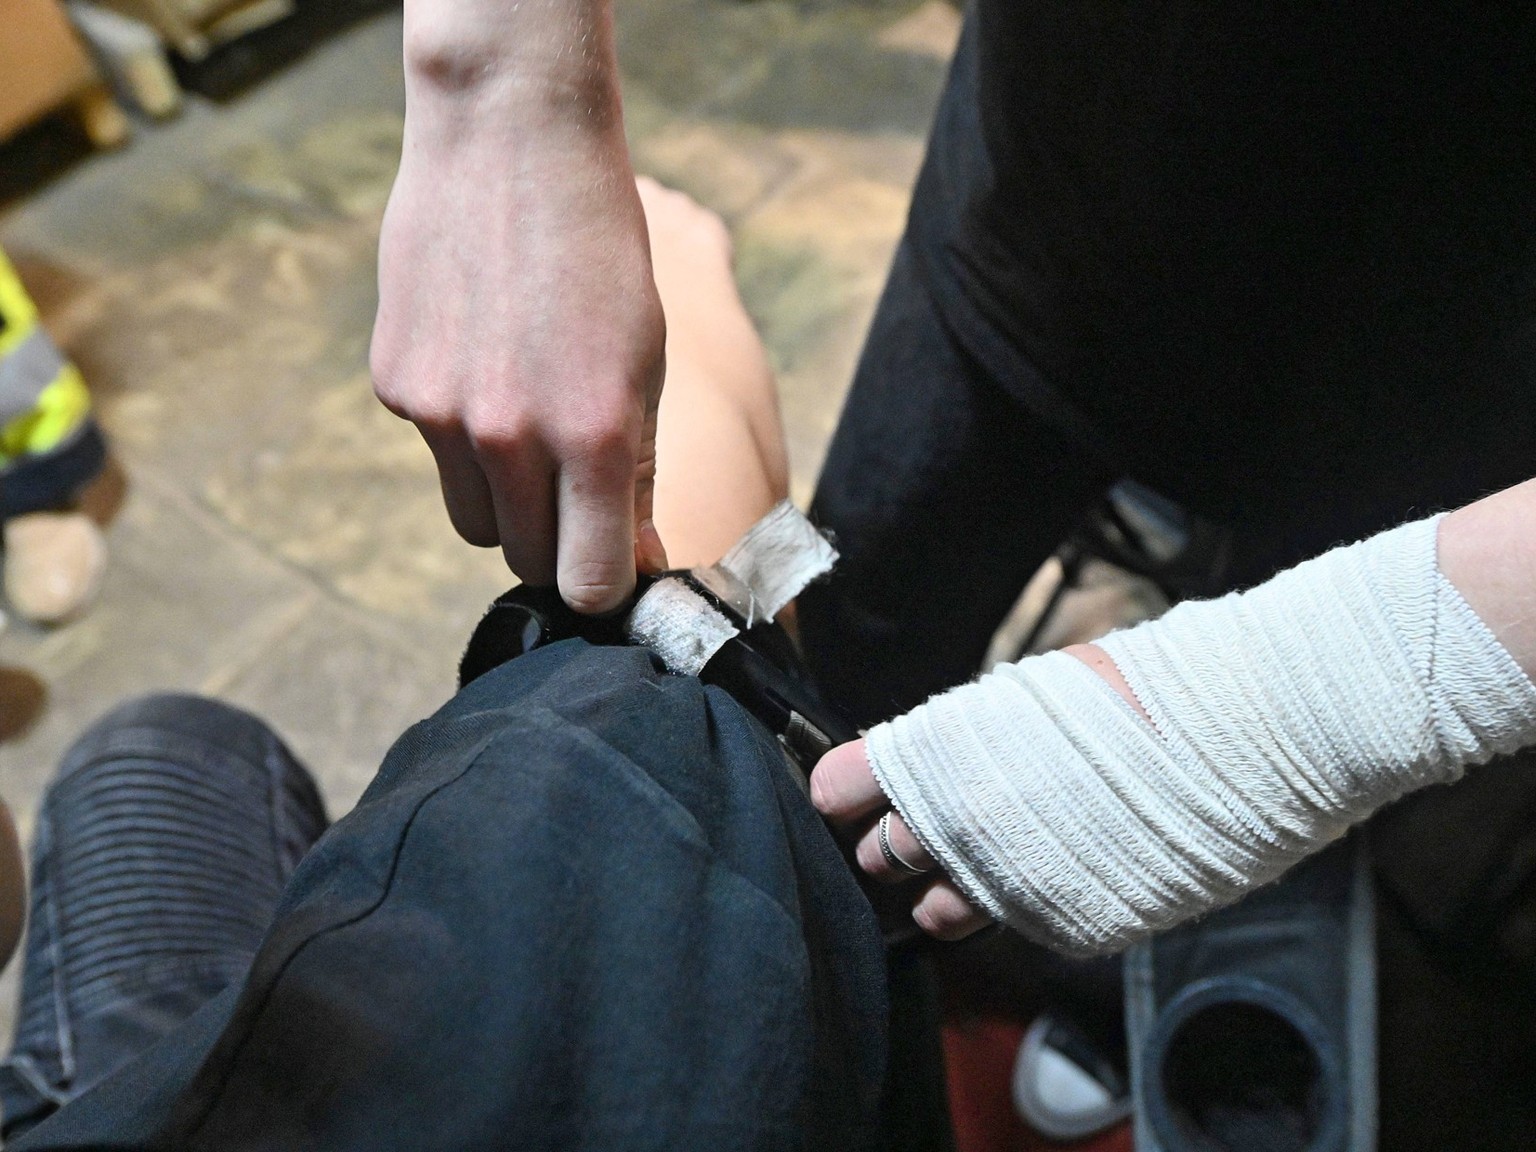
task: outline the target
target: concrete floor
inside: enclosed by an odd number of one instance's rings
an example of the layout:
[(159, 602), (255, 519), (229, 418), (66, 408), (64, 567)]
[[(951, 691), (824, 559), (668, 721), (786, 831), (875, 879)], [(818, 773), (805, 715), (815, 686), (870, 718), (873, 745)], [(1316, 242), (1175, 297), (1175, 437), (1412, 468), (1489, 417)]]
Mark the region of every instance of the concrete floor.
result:
[[(449, 696), (460, 647), (485, 604), (510, 581), (497, 555), (462, 545), (442, 513), (432, 459), (413, 431), (373, 401), (365, 361), (375, 302), (374, 261), (379, 221), (399, 153), (403, 107), (398, 14), (361, 24), (237, 101), (220, 107), (195, 100), (175, 123), (142, 131), (126, 151), (90, 158), (0, 217), (0, 240), (21, 269), (55, 335), (86, 372), (117, 457), (116, 473), (97, 501), (109, 511), (112, 562), (99, 603), (86, 618), (53, 632), (14, 623), (0, 639), (0, 788), (27, 836), (35, 803), (61, 752), (82, 727), (125, 696), (163, 688), (213, 693), (267, 717), (317, 773), (334, 816), (352, 805), (394, 737)], [(720, 210), (734, 231), (744, 297), (763, 331), (780, 375), (797, 499), (807, 499), (904, 213), (928, 119), (959, 24), (955, 9), (940, 1), (628, 0), (618, 6), (628, 123), (637, 166)], [(0, 980), (0, 1033), (9, 1034), (15, 967)]]

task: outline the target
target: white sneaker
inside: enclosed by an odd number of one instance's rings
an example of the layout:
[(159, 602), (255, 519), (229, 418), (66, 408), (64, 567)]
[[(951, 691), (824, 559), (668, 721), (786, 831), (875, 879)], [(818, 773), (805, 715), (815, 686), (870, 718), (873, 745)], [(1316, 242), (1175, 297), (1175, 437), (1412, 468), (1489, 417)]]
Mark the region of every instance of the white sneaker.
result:
[(1013, 1069), (1012, 1098), (1017, 1113), (1040, 1135), (1056, 1141), (1074, 1141), (1095, 1135), (1126, 1119), (1131, 1113), (1131, 1099), (1125, 1076), (1071, 1023), (1046, 1013), (1037, 1018), (1023, 1037)]

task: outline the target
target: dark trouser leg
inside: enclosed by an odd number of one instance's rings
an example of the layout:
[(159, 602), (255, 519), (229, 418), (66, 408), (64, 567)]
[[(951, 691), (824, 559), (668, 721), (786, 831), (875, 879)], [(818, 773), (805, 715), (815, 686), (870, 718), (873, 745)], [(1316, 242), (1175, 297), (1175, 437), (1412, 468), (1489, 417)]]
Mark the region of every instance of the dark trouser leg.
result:
[(29, 928), (15, 1043), (0, 1071), (0, 1099), (7, 1138), (13, 1137), (96, 1083), (168, 1032), (224, 987), (243, 978), (290, 874), (326, 826), (315, 783), (271, 730), (247, 713), (196, 697), (156, 696), (125, 705), (99, 722), (72, 747), (41, 806), (33, 849)]
[(831, 581), (808, 590), (800, 602), (800, 619), (810, 662), (822, 688), (864, 724), (886, 718), (974, 675), (993, 632), (1036, 568), (1057, 548), (1086, 507), (1106, 488), (1109, 477), (1005, 392), (953, 340), (936, 310), (907, 241), (899, 249), (815, 497), (813, 516), (835, 532), (842, 559)]
[(822, 688), (864, 724), (890, 717), (975, 674), (995, 629), (1029, 578), (1118, 474), (1087, 453), (1103, 451), (1099, 436), (1060, 400), (1031, 363), (987, 320), (973, 277), (954, 253), (965, 237), (967, 206), (992, 177), (980, 119), (977, 22), (972, 11), (957, 48), (915, 191), (907, 234), (896, 253), (816, 494), (813, 514), (836, 533), (843, 558), (831, 582), (810, 589), (800, 600), (800, 619), (810, 662)]
[[(935, 309), (907, 242), (898, 252), (817, 492), (812, 516), (835, 532), (842, 559), (831, 581), (806, 591), (798, 605), (809, 660), (823, 690), (864, 724), (884, 719), (976, 674), (994, 630), (1040, 563), (1054, 551), (1111, 478), (1005, 393), (954, 341)], [(890, 1078), (886, 1090), (884, 1143), (892, 1149), (930, 1150), (950, 1147), (935, 992), (923, 957), (893, 958)]]
[[(916, 190), (909, 234), (897, 251), (816, 495), (813, 516), (836, 533), (842, 559), (831, 581), (806, 591), (798, 605), (809, 662), (826, 694), (866, 725), (888, 717), (974, 675), (995, 629), (1030, 577), (1115, 477), (1099, 461), (1083, 454), (1020, 402), (1018, 396), (1045, 391), (1036, 373), (978, 316), (953, 273), (937, 274), (930, 261), (943, 260), (969, 186), (987, 177), (974, 96), (975, 21), (969, 21), (939, 110), (926, 166)], [(931, 1151), (950, 1147), (936, 997), (925, 956), (894, 956), (891, 967), (890, 1065), (882, 1116), (886, 1148)], [(941, 316), (970, 316), (967, 339), (961, 340)]]

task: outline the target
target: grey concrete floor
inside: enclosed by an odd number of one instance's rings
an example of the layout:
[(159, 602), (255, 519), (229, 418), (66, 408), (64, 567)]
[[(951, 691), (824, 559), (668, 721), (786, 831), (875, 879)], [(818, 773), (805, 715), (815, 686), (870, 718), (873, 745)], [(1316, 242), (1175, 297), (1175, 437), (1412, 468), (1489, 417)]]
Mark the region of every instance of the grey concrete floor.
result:
[[(176, 122), (142, 130), (127, 150), (89, 159), (0, 217), (0, 240), (21, 269), (55, 335), (87, 374), (118, 463), (100, 503), (109, 509), (112, 561), (98, 605), (77, 623), (49, 632), (13, 623), (0, 642), (0, 790), (28, 835), (35, 801), (69, 740), (116, 701), (153, 689), (215, 694), (267, 717), (317, 773), (333, 816), (351, 807), (395, 736), (448, 698), (462, 641), (485, 604), (509, 582), (498, 556), (460, 543), (441, 510), (432, 459), (413, 431), (373, 401), (365, 361), (375, 301), (374, 262), (379, 221), (397, 160), (404, 112), (397, 14), (361, 24), (237, 101), (220, 107), (194, 100)], [(627, 0), (618, 5), (628, 124), (638, 167), (716, 207), (732, 227), (744, 298), (763, 331), (779, 374), (797, 499), (807, 499), (897, 233), (959, 16), (943, 1)], [(0, 981), (0, 1032), (9, 1033), (15, 966)]]

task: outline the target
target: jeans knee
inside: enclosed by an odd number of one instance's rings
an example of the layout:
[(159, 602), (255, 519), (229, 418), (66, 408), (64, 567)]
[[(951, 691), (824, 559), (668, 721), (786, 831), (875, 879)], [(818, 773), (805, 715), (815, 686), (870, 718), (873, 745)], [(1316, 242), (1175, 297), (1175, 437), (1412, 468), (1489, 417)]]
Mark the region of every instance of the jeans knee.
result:
[(275, 733), (261, 720), (240, 708), (209, 698), (187, 693), (150, 693), (119, 704), (87, 729), (64, 756), (55, 782), (62, 782), (85, 765), (120, 757), (152, 761), (161, 760), (210, 765), (223, 757), (209, 758), (203, 750), (212, 747), (260, 765), (280, 743)]

